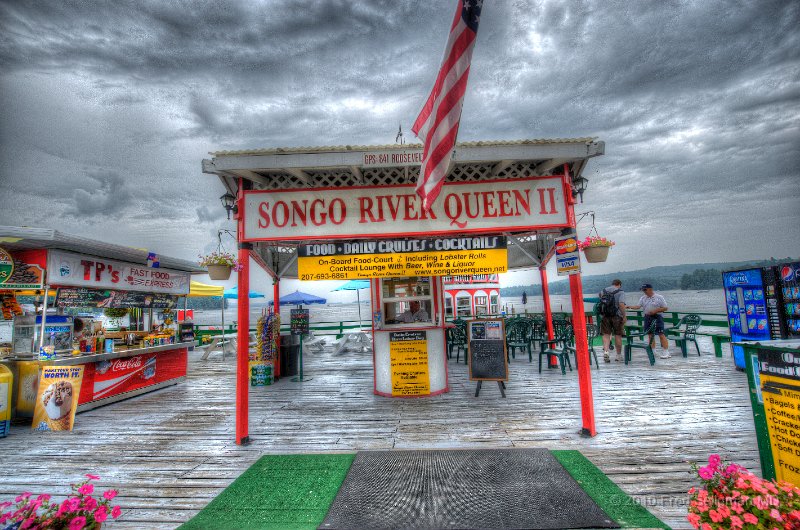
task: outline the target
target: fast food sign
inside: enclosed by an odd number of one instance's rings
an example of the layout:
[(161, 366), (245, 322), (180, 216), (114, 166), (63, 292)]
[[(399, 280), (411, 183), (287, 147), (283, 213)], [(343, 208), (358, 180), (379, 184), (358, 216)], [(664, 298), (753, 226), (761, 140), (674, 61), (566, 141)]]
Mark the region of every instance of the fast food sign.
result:
[(578, 250), (578, 241), (576, 235), (572, 234), (573, 235), (563, 236), (555, 239), (555, 253), (557, 268), (557, 274), (560, 276), (566, 276), (581, 273), (580, 257)]
[(487, 233), (567, 227), (566, 207), (561, 176), (552, 176), (470, 182), (445, 182), (439, 197), (429, 211), (424, 211), (412, 185), (380, 186), (253, 191), (244, 192), (244, 241), (270, 241), (369, 238)]
[(151, 268), (144, 264), (140, 265), (131, 263), (105, 259), (57, 250), (50, 250), (47, 262), (47, 278), (51, 285), (85, 287), (182, 295), (189, 294), (190, 273), (162, 268)]
[(0, 247), (0, 284), (6, 283), (11, 277), (13, 273), (14, 267), (14, 261), (11, 255), (4, 249)]

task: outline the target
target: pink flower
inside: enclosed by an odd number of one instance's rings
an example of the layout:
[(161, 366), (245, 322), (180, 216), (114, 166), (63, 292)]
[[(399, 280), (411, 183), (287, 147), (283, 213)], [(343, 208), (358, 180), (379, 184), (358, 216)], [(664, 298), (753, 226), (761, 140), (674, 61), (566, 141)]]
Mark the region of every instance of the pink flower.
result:
[(713, 528), (707, 523), (703, 523), (701, 527), (702, 530), (713, 530)]
[(94, 517), (97, 522), (101, 523), (106, 521), (108, 516), (107, 510), (105, 506), (100, 506), (94, 513)]
[(78, 493), (82, 495), (90, 495), (94, 490), (94, 485), (88, 483), (83, 485), (78, 488)]
[(714, 474), (712, 469), (704, 466), (698, 469), (698, 473), (700, 477), (701, 478), (705, 480), (709, 480), (713, 477), (713, 473)]
[(35, 523), (35, 517), (30, 517), (26, 519), (25, 519), (21, 525), (19, 526), (20, 530), (24, 530), (32, 527)]
[(91, 511), (95, 509), (98, 505), (97, 500), (92, 497), (87, 497), (84, 502), (84, 506), (86, 509)]
[(86, 474), (85, 476), (90, 480), (100, 480), (100, 477), (96, 475), (92, 474)]
[(72, 520), (69, 525), (69, 530), (82, 530), (86, 525), (86, 517), (80, 516)]
[(107, 500), (112, 500), (116, 497), (118, 492), (117, 491), (112, 489), (113, 490), (108, 490), (103, 493), (103, 497)]
[(32, 493), (28, 492), (23, 492), (23, 493), (16, 497), (14, 501), (18, 503), (23, 501), (32, 495)]
[(725, 468), (724, 475), (727, 476), (731, 476), (735, 474), (739, 469), (739, 466), (735, 464), (730, 464)]
[(774, 508), (770, 510), (770, 516), (775, 520), (780, 522), (784, 520), (783, 519), (781, 515), (778, 511), (778, 510)]
[(121, 508), (118, 506), (114, 506), (111, 512), (111, 514), (112, 518), (116, 519), (117, 518), (121, 515)]
[(718, 511), (712, 509), (712, 510), (709, 511), (709, 515), (712, 521), (716, 523), (722, 522), (723, 518), (718, 512)]
[(710, 468), (715, 469), (719, 466), (721, 462), (721, 457), (717, 454), (711, 454), (709, 457), (708, 461), (709, 465)]
[(1, 503), (0, 504), (0, 510), (4, 509), (13, 505), (14, 504), (10, 501), (6, 501)]
[(699, 525), (701, 519), (699, 515), (691, 513), (687, 517), (687, 519), (693, 527), (693, 528), (698, 529)]
[(769, 508), (769, 502), (762, 497), (758, 496), (753, 498), (753, 502), (756, 507), (760, 510), (765, 510)]
[(80, 506), (80, 499), (76, 497), (73, 497), (68, 500), (69, 503), (68, 508), (69, 506), (69, 511), (77, 511)]
[(46, 502), (50, 500), (51, 496), (48, 494), (42, 494), (37, 497), (37, 501)]
[(758, 524), (758, 518), (754, 515), (750, 513), (744, 513), (743, 518), (746, 523), (753, 524)]
[(730, 519), (731, 528), (734, 530), (737, 530), (743, 527), (743, 523), (742, 519), (737, 516), (733, 515)]

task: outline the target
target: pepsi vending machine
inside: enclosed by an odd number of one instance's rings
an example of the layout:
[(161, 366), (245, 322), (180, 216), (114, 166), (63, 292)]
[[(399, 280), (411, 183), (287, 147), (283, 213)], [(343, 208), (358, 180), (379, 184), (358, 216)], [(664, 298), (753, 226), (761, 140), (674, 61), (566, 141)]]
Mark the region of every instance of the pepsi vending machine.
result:
[[(730, 333), (732, 342), (759, 341), (800, 337), (800, 263), (782, 263), (774, 266), (727, 271), (723, 272), (723, 279)], [(734, 361), (737, 368), (744, 369), (745, 365), (744, 353), (742, 347), (734, 345), (733, 350)]]

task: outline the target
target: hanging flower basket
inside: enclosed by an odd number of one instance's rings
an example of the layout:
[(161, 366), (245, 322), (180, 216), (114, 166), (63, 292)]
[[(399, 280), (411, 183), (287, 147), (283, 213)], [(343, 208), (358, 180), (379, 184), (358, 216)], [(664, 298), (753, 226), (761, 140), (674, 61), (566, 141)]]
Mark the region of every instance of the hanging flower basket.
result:
[(588, 236), (585, 240), (578, 242), (579, 249), (583, 251), (587, 262), (592, 263), (600, 263), (606, 261), (611, 247), (615, 245), (615, 243), (605, 238)]
[(230, 278), (232, 272), (241, 270), (242, 266), (238, 262), (233, 254), (222, 252), (214, 252), (203, 257), (201, 254), (199, 264), (207, 268), (209, 276), (213, 280), (226, 280)]
[(211, 280), (227, 280), (230, 278), (232, 271), (232, 267), (225, 265), (208, 265), (207, 267), (209, 276)]

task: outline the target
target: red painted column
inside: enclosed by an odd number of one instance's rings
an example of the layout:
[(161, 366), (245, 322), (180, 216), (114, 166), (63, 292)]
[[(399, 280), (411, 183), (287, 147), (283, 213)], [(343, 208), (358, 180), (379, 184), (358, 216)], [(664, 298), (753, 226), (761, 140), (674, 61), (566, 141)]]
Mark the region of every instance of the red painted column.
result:
[(249, 297), (250, 251), (252, 244), (243, 242), (243, 219), (244, 205), (243, 180), (239, 179), (238, 217), (237, 224), (239, 239), (238, 259), (243, 268), (238, 273), (238, 298), (237, 302), (238, 316), (237, 341), (236, 414), (236, 445), (243, 445), (249, 443), (249, 323)]
[[(273, 308), (276, 315), (280, 318), (280, 279), (276, 277), (273, 280)], [(277, 357), (274, 362), (274, 369), (277, 377), (281, 377), (280, 368), (280, 347), (281, 337), (279, 332), (276, 338), (276, 351)]]
[[(541, 280), (545, 314), (545, 322), (549, 341), (555, 338), (552, 316), (552, 312), (549, 295), (549, 289), (547, 277), (546, 266), (542, 266), (540, 269)], [(558, 368), (558, 362), (556, 356), (549, 356), (549, 367), (554, 368)]]
[(553, 340), (555, 338), (552, 318), (552, 313), (549, 295), (549, 289), (546, 269), (545, 265), (539, 269), (540, 273), (545, 315), (545, 322), (549, 340)]
[[(578, 366), (578, 376), (582, 418), (582, 435), (592, 437), (596, 435), (590, 362), (583, 297), (581, 275), (575, 274), (569, 276), (571, 300), (573, 315), (572, 321), (575, 339), (576, 359)], [(575, 232), (577, 239), (576, 220), (574, 209), (574, 199), (571, 193), (571, 183), (567, 165), (564, 164), (564, 185), (568, 223)]]

